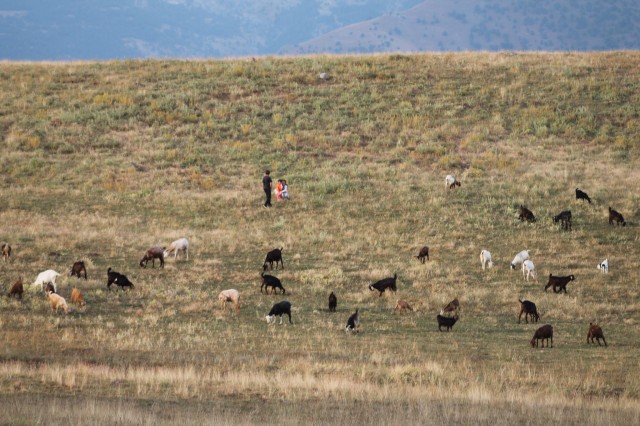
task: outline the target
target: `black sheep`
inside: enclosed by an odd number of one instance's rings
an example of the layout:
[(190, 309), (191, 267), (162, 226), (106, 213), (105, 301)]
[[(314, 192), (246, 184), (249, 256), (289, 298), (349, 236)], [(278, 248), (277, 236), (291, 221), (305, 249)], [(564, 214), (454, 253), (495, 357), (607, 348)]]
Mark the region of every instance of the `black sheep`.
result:
[(281, 294), (285, 294), (285, 290), (280, 281), (277, 277), (269, 275), (265, 275), (264, 272), (260, 274), (262, 278), (261, 291), (262, 294), (264, 288), (266, 295), (269, 291), (268, 287), (272, 287), (272, 293), (275, 294), (276, 289), (281, 289)]

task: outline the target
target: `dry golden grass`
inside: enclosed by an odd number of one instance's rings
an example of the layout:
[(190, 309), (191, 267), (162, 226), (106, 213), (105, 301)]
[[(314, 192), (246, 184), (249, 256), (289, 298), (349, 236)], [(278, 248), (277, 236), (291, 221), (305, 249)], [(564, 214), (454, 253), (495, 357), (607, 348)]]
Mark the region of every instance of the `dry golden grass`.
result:
[[(464, 54), (352, 57), (263, 58), (257, 61), (139, 61), (51, 64), (0, 63), (0, 239), (13, 245), (12, 261), (0, 264), (0, 286), (3, 292), (21, 275), (27, 284), (46, 268), (62, 273), (58, 283), (63, 298), (78, 286), (88, 306), (65, 315), (51, 314), (43, 294), (28, 289), (23, 301), (0, 298), (0, 406), (8, 423), (88, 424), (218, 424), (366, 422), (378, 424), (487, 423), (639, 424), (640, 412), (639, 346), (640, 288), (638, 235), (640, 56), (633, 51), (592, 54)], [(532, 299), (555, 329), (554, 349), (530, 349), (529, 340), (538, 324), (517, 324), (518, 298)], [(146, 248), (184, 236), (190, 238), (190, 260), (167, 258), (165, 269), (137, 267)], [(282, 246), (285, 269), (274, 271), (287, 290), (286, 296), (261, 295), (259, 274), (266, 251)], [(263, 210), (260, 177), (265, 167), (289, 181), (291, 200)], [(460, 319), (451, 333), (438, 333), (435, 315), (455, 296), (461, 301)], [(293, 303), (293, 325), (267, 326), (263, 317), (274, 303), (285, 298)], [(521, 249), (529, 249), (539, 277), (528, 282), (508, 264)], [(225, 288), (236, 288), (242, 293), (241, 313), (222, 312), (216, 297)], [(125, 273), (137, 287), (132, 291), (106, 291), (106, 268)], [(577, 276), (565, 295), (542, 291), (548, 274)], [(378, 297), (366, 285), (397, 272), (399, 292)], [(588, 322), (600, 323), (610, 345), (606, 348), (586, 344)], [(574, 212), (573, 232), (562, 232), (550, 217), (567, 208)], [(361, 309), (362, 333), (351, 337), (342, 329), (355, 308)], [(72, 263), (82, 257), (89, 261), (87, 281), (67, 276)], [(531, 225), (517, 221), (517, 206), (527, 204), (541, 220)], [(625, 215), (628, 227), (608, 226), (606, 209), (610, 205)], [(482, 272), (478, 255), (489, 248), (496, 267)], [(392, 312), (398, 297), (409, 302), (417, 311), (404, 314)], [(574, 188), (584, 188), (594, 199), (593, 206), (575, 200)], [(326, 305), (330, 290), (339, 295), (338, 312), (330, 315)], [(463, 186), (446, 192), (443, 177), (451, 172)], [(423, 265), (414, 256), (428, 244), (431, 260)], [(595, 265), (608, 257), (612, 272), (602, 276)], [(329, 70), (334, 78), (328, 82), (315, 80), (318, 72)]]

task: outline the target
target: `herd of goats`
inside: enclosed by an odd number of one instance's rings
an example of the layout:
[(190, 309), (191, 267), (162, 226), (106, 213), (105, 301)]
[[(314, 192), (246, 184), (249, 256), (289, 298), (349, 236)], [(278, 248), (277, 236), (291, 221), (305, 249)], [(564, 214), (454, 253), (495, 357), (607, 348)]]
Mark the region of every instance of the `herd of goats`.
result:
[[(52, 311), (68, 313), (69, 308), (65, 299), (57, 293), (56, 278), (60, 274), (53, 270), (48, 270), (39, 274), (32, 286), (39, 287), (46, 293)], [(287, 293), (281, 282), (276, 276), (265, 274), (266, 270), (280, 267), (284, 269), (282, 254), (283, 248), (277, 248), (267, 253), (263, 266), (261, 292), (275, 294), (277, 290), (283, 295)], [(155, 259), (159, 260), (160, 268), (164, 267), (164, 259), (173, 254), (175, 259), (181, 251), (188, 261), (189, 242), (185, 237), (172, 242), (168, 248), (157, 246), (148, 249), (139, 263), (140, 267), (145, 268), (150, 260), (155, 268)], [(449, 332), (458, 320), (459, 300), (455, 298), (443, 308), (436, 318), (439, 331), (444, 327)], [(527, 250), (523, 250), (515, 256), (511, 264), (511, 269), (515, 269), (521, 263), (525, 280), (536, 277), (536, 270)], [(278, 316), (282, 325), (283, 315), (287, 315), (291, 324), (291, 302), (284, 300), (273, 305), (266, 317), (267, 324), (273, 324)], [(544, 349), (545, 339), (548, 347), (553, 347), (553, 328), (551, 324), (546, 324), (536, 330), (530, 342), (532, 347), (538, 347), (539, 341)], [(240, 308), (240, 292), (234, 288), (220, 291), (218, 299), (224, 312), (228, 303), (232, 304), (238, 313)], [(107, 268), (107, 286), (110, 291), (113, 284), (122, 289), (133, 289), (134, 285), (125, 275)], [(523, 313), (526, 322), (538, 322), (540, 317), (534, 302), (519, 299), (521, 307), (517, 322), (520, 323)], [(396, 292), (397, 273), (367, 286), (370, 291), (378, 291), (380, 297), (387, 290)], [(566, 285), (576, 278), (572, 275), (563, 277), (550, 274), (548, 282), (544, 289), (552, 288), (555, 293), (566, 292)], [(602, 328), (590, 322), (586, 341), (600, 345), (600, 338), (607, 347)], [(560, 223), (563, 230), (571, 230), (571, 211), (566, 210), (553, 217), (553, 223)], [(354, 334), (359, 332), (360, 320), (358, 309), (348, 319), (344, 331)], [(84, 260), (73, 263), (70, 273), (71, 276), (87, 278), (86, 266)], [(22, 279), (20, 277), (12, 286), (7, 296), (21, 298), (24, 291)], [(626, 225), (623, 215), (609, 207), (609, 224)], [(519, 214), (520, 221), (535, 222), (537, 219), (529, 209), (521, 204)], [(491, 253), (487, 250), (482, 250), (480, 254), (482, 269), (493, 267)], [(80, 289), (73, 287), (71, 294), (71, 302), (84, 307), (85, 302)], [(445, 177), (445, 187), (449, 190), (462, 185), (452, 174)], [(393, 310), (404, 311), (414, 311), (409, 303), (398, 299)], [(336, 311), (338, 299), (332, 291), (329, 296), (328, 308), (331, 313)], [(416, 257), (423, 263), (429, 259), (429, 248), (425, 246), (421, 249)], [(11, 246), (7, 243), (2, 243), (2, 255), (5, 262), (11, 257)], [(576, 187), (576, 199), (584, 200), (591, 204), (591, 197)], [(608, 273), (608, 258), (596, 266), (604, 273)]]

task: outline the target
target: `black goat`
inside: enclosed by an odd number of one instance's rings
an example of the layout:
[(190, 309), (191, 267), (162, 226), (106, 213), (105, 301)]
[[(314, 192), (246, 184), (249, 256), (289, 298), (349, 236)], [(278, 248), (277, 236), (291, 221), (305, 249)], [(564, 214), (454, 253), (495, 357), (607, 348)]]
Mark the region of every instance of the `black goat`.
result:
[(425, 261), (425, 257), (427, 261), (428, 259), (429, 261), (429, 248), (426, 246), (425, 246), (421, 248), (418, 255), (416, 256), (418, 260), (420, 260), (424, 265)]
[(270, 294), (268, 288), (272, 286), (272, 293), (275, 294), (276, 289), (281, 289), (281, 294), (285, 294), (285, 290), (280, 281), (277, 277), (269, 275), (265, 275), (264, 272), (260, 274), (262, 278), (261, 291), (262, 294), (264, 288), (266, 294)]
[(561, 212), (557, 215), (553, 217), (553, 222), (556, 223), (560, 222), (561, 224), (561, 229), (571, 230), (572, 226), (572, 221), (571, 223), (572, 216), (571, 211), (567, 210)]
[(133, 290), (134, 286), (125, 275), (118, 273), (120, 272), (112, 271), (110, 266), (107, 271), (108, 279), (107, 286), (110, 292), (111, 284), (115, 284), (119, 287), (124, 290), (124, 287), (128, 287)]
[(282, 324), (282, 315), (284, 314), (288, 315), (290, 324), (292, 324), (291, 313), (291, 305), (289, 301), (284, 300), (273, 305), (270, 311), (266, 317), (267, 324), (275, 323), (275, 317), (278, 316), (280, 317), (280, 324)]
[(73, 264), (71, 269), (70, 276), (77, 276), (77, 278), (81, 278), (83, 274), (86, 281), (87, 277), (87, 273), (84, 261), (78, 261)]
[(566, 285), (571, 281), (575, 280), (575, 275), (563, 276), (565, 277), (555, 276), (555, 277), (551, 274), (549, 274), (549, 279), (547, 284), (545, 287), (545, 293), (549, 287), (553, 287), (554, 293), (559, 293), (564, 290), (564, 293), (567, 293), (566, 289)]
[(518, 218), (522, 221), (534, 222), (537, 220), (536, 219), (533, 213), (526, 207), (522, 205), (520, 207), (519, 214)]
[(277, 248), (268, 252), (266, 256), (265, 260), (263, 264), (263, 270), (266, 271), (267, 269), (267, 262), (272, 270), (273, 268), (273, 263), (276, 262), (276, 269), (278, 269), (278, 263), (279, 261), (283, 269), (284, 269), (282, 257), (282, 252), (283, 248)]
[(337, 298), (336, 296), (332, 291), (329, 296), (328, 307), (330, 312), (335, 312), (337, 307)]
[(614, 224), (614, 221), (616, 225), (622, 224), (622, 226), (626, 226), (626, 223), (623, 216), (618, 212), (610, 207), (609, 208), (609, 224)]
[(521, 310), (519, 315), (518, 322), (519, 324), (521, 321), (521, 317), (524, 312), (525, 318), (526, 323), (528, 323), (528, 316), (531, 316), (532, 322), (536, 322), (539, 320), (539, 316), (536, 305), (532, 302), (527, 300), (522, 300), (518, 299), (521, 305)]
[(452, 328), (459, 318), (457, 314), (453, 317), (449, 317), (443, 316), (438, 314), (437, 316), (438, 328), (440, 332), (442, 331), (440, 327), (445, 326), (447, 331), (451, 330)]
[(377, 290), (380, 292), (379, 297), (383, 294), (387, 288), (395, 292), (397, 290), (396, 285), (397, 274), (393, 274), (395, 275), (391, 278), (386, 278), (369, 285), (370, 291)]
[[(542, 348), (544, 348), (544, 340), (547, 339), (547, 347), (554, 347), (553, 346), (553, 328), (551, 324), (546, 324), (536, 330), (533, 337), (530, 342), (532, 347), (538, 347), (538, 340), (542, 340)], [(551, 341), (551, 345), (549, 346), (549, 338)]]
[(580, 199), (587, 200), (591, 205), (591, 200), (587, 193), (580, 190), (581, 189), (576, 188), (575, 193), (576, 191), (576, 199)]
[(355, 312), (355, 313), (351, 315), (348, 319), (345, 329), (345, 332), (354, 334), (359, 332), (359, 313), (357, 308)]

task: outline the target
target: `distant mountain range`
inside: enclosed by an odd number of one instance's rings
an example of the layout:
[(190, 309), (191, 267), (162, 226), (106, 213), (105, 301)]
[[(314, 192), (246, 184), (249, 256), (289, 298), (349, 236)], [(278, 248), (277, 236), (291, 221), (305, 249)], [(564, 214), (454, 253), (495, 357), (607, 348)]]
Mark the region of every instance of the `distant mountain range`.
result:
[(640, 2), (636, 0), (488, 0), (286, 0), (4, 0), (0, 5), (0, 59), (17, 60), (55, 60), (145, 58), (197, 58), (287, 54), (494, 50), (611, 50), (640, 48)]

